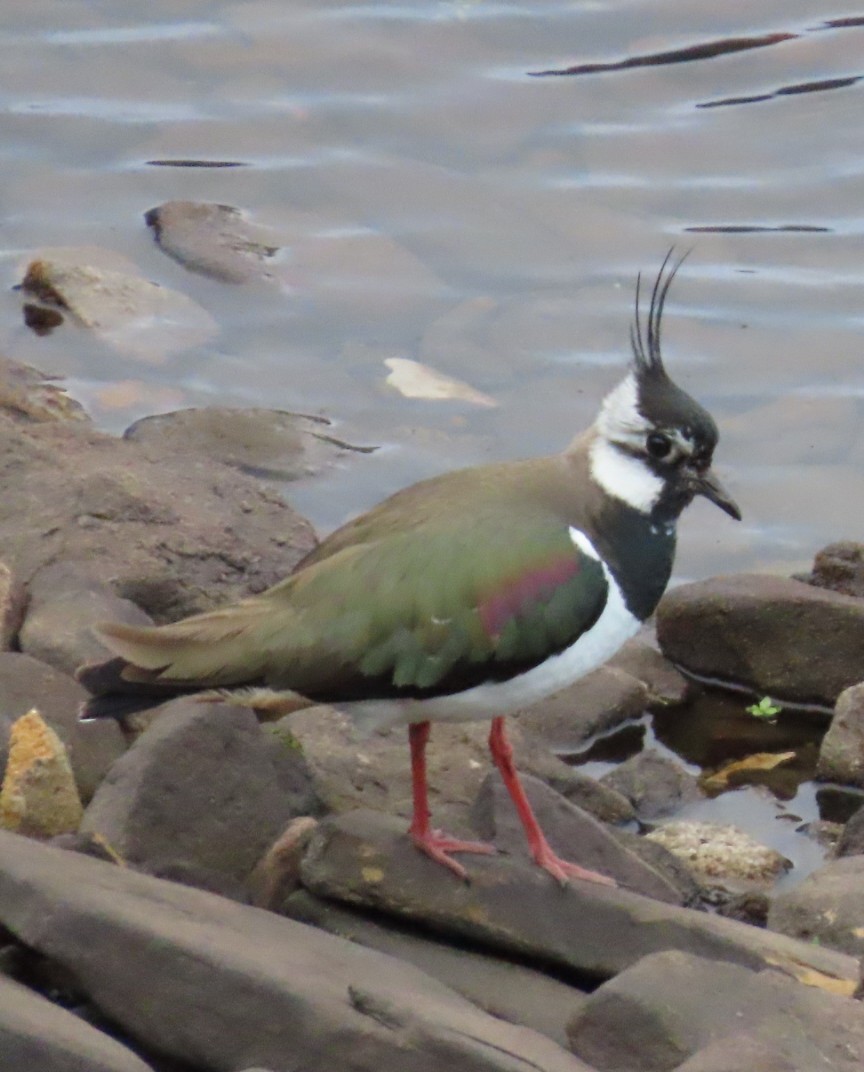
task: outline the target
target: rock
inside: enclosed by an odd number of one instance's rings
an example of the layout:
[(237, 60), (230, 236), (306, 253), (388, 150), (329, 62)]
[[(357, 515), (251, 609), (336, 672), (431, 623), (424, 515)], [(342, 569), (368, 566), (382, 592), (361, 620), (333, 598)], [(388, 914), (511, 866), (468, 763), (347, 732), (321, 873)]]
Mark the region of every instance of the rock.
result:
[(148, 1049), (191, 1068), (234, 1069), (255, 1066), (323, 1072), (349, 1067), (357, 1072), (404, 1072), (407, 1052), (414, 1072), (591, 1072), (583, 1063), (538, 1033), (491, 1018), (445, 986), (410, 965), (307, 926), (205, 893), (0, 832), (0, 923), (21, 942), (73, 972), (79, 988), (102, 1013)]
[(789, 861), (775, 850), (759, 843), (734, 825), (684, 820), (664, 823), (644, 836), (648, 839), (664, 846), (687, 865), (698, 880), (708, 886), (720, 886), (727, 889), (738, 890), (771, 886), (781, 874), (791, 866)]
[(655, 647), (639, 637), (629, 641), (606, 663), (606, 667), (620, 670), (642, 682), (647, 690), (646, 704), (648, 708), (662, 709), (680, 706), (691, 701), (699, 690), (692, 680), (687, 678)]
[(71, 676), (82, 663), (107, 659), (110, 654), (93, 634), (92, 627), (100, 621), (121, 622), (132, 625), (152, 625), (151, 619), (132, 602), (117, 597), (92, 563), (61, 561), (42, 568), (33, 577), (28, 587), (29, 600), (19, 640), (22, 651)]
[[(832, 721), (820, 745), (816, 774), (819, 779), (838, 782), (864, 788), (864, 682), (843, 690), (837, 701)], [(858, 672), (864, 672), (864, 667), (860, 667)]]
[(836, 851), (837, 856), (840, 857), (860, 854), (864, 854), (864, 805), (862, 805), (845, 824), (837, 844)]
[(398, 357), (391, 357), (384, 360), (385, 366), (390, 370), (384, 382), (405, 398), (441, 401), (448, 400), (463, 402), (487, 408), (495, 408), (498, 404), (494, 398), (480, 391), (463, 381), (451, 378), (431, 367), (410, 359)]
[(812, 585), (860, 598), (864, 596), (864, 544), (852, 541), (840, 541), (826, 546), (815, 555), (811, 574), (801, 579)]
[(641, 715), (648, 703), (648, 692), (644, 684), (623, 671), (607, 667), (602, 667), (587, 675), (575, 684), (541, 701), (519, 715), (519, 722), (524, 732), (556, 752), (572, 752), (584, 746), (587, 740), (595, 734), (613, 729), (629, 719)]
[(283, 578), (316, 541), (310, 525), (271, 491), (252, 478), (202, 456), (173, 459), (146, 446), (104, 435), (81, 424), (65, 423), (18, 426), (0, 416), (0, 475), (4, 491), (4, 508), (0, 526), (0, 542), (6, 563), (25, 585), (41, 567), (57, 561), (88, 561), (121, 597), (132, 600), (157, 621), (173, 620), (264, 589)]
[(87, 694), (74, 680), (26, 654), (7, 652), (0, 655), (0, 769), (5, 766), (7, 739), (11, 722), (37, 705), (42, 718), (57, 734), (68, 752), (78, 790), (83, 801), (89, 801), (110, 766), (126, 750), (123, 735), (115, 723), (106, 721), (83, 724), (77, 720), (77, 709)]
[(755, 968), (773, 967), (794, 978), (803, 978), (850, 995), (858, 982), (858, 966), (854, 958), (709, 914), (667, 904), (631, 892), (577, 881), (562, 888), (540, 869), (513, 858), (478, 856), (469, 860), (470, 884), (460, 883), (450, 873), (418, 852), (411, 844), (400, 821), (366, 810), (324, 819), (314, 837), (300, 869), (304, 887), (315, 895), (407, 922), (473, 945), (519, 957), (523, 962), (556, 966), (588, 978), (607, 979), (651, 952), (674, 949)]
[(684, 805), (700, 798), (697, 779), (673, 760), (654, 749), (646, 749), (620, 764), (600, 779), (602, 784), (619, 792), (630, 801), (640, 819), (652, 819), (670, 814)]
[[(564, 858), (612, 877), (622, 886), (672, 904), (682, 904), (682, 894), (669, 878), (642, 859), (631, 844), (624, 844), (599, 821), (530, 775), (523, 775), (522, 782), (538, 821), (554, 850)], [(485, 779), (472, 810), (472, 825), (482, 840), (492, 842), (510, 856), (530, 860), (523, 828), (508, 793), (496, 771)]]
[(251, 901), (255, 906), (278, 912), (286, 900), (300, 885), (300, 868), (303, 855), (318, 824), (316, 819), (309, 816), (303, 816), (291, 820), (284, 831), (258, 862), (249, 877), (247, 884)]
[(81, 820), (83, 810), (66, 750), (56, 733), (48, 726), (35, 708), (16, 720), (11, 726), (7, 762), (0, 792), (0, 826), (28, 836), (47, 838), (76, 831)]
[(851, 1072), (860, 1068), (864, 1055), (864, 1008), (856, 1001), (801, 984), (771, 970), (753, 971), (744, 967), (673, 951), (648, 956), (596, 990), (577, 1012), (568, 1027), (572, 1051), (602, 1072), (664, 1072), (688, 1067), (683, 1063), (709, 1045), (716, 1048), (719, 1039), (733, 1041), (745, 1031), (778, 1061), (793, 1062), (764, 1065), (736, 1064), (712, 1065), (717, 1069), (775, 1072), (784, 1069), (812, 1072), (818, 1068), (831, 1068), (833, 1072)]
[(144, 213), (145, 224), (152, 229), (156, 242), (167, 254), (187, 268), (227, 283), (279, 282), (279, 272), (274, 270), (273, 258), (279, 252), (280, 240), (275, 233), (249, 222), (241, 211), (228, 205), (190, 201), (169, 201)]
[(119, 1042), (88, 1024), (77, 1016), (0, 974), (0, 1058), (4, 1069), (14, 1072), (153, 1072), (152, 1068)]
[(576, 767), (571, 766), (558, 758), (536, 749), (529, 748), (527, 767), (534, 775), (568, 800), (604, 823), (617, 824), (635, 820), (636, 816), (633, 806), (623, 795), (608, 785), (589, 776)]
[(290, 895), (282, 910), (284, 914), (410, 963), (449, 986), (488, 1013), (510, 1023), (521, 1024), (548, 1036), (561, 1045), (567, 1046), (566, 1023), (586, 997), (582, 992), (539, 971), (505, 959), (435, 941), (422, 933), (392, 928), (302, 891)]
[(148, 444), (176, 460), (188, 455), (206, 456), (255, 476), (281, 481), (292, 481), (308, 477), (335, 466), (352, 453), (369, 453), (378, 448), (353, 446), (337, 438), (328, 431), (332, 423), (327, 418), (259, 408), (239, 409), (208, 407), (159, 414), (141, 419), (125, 430), (124, 439)]
[(0, 562), (0, 650), (9, 651), (17, 637), (23, 618), (26, 599), (23, 586), (16, 580), (11, 571), (4, 563)]
[(864, 886), (864, 856), (854, 855), (828, 862), (812, 872), (798, 885), (775, 895), (772, 899), (768, 917), (768, 925), (772, 930), (804, 940), (818, 943), (858, 957), (864, 956), (864, 916), (862, 912), (862, 890)]
[(81, 405), (55, 383), (63, 377), (53, 376), (31, 366), (0, 356), (0, 409), (16, 422), (27, 423), (73, 420), (88, 422), (89, 418)]
[(121, 271), (87, 263), (87, 250), (42, 250), (28, 265), (21, 287), (41, 300), (68, 310), (81, 325), (92, 330), (105, 343), (126, 354), (151, 363), (161, 364), (172, 354), (203, 344), (218, 334), (218, 324), (208, 312), (186, 295), (149, 281), (135, 271)]
[(864, 601), (811, 586), (795, 580), (766, 575), (738, 574), (675, 587), (662, 598), (657, 614), (657, 635), (663, 652), (672, 661), (697, 675), (745, 685), (761, 695), (769, 695), (777, 699), (832, 706), (841, 692), (860, 679), (864, 620)]
[(113, 765), (87, 809), (81, 825), (81, 833), (101, 836), (121, 858), (135, 865), (184, 881), (235, 893), (261, 857), (293, 817), (306, 814), (316, 806), (302, 754), (262, 730), (251, 710), (220, 703), (203, 703), (181, 698), (163, 706), (160, 716), (119, 761)]

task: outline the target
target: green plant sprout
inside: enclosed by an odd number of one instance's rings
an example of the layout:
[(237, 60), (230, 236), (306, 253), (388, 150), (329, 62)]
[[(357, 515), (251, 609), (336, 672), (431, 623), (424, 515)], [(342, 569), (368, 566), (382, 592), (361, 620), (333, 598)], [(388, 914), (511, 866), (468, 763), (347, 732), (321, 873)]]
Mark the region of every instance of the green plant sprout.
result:
[(747, 706), (746, 710), (752, 717), (769, 720), (774, 720), (777, 715), (783, 710), (782, 706), (774, 701), (770, 696), (764, 696), (760, 701)]

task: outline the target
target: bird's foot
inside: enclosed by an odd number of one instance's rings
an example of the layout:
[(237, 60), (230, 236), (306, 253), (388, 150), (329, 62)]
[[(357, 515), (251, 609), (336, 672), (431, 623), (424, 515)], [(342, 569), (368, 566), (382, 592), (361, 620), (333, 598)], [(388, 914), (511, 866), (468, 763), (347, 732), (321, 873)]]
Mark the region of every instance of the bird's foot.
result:
[(440, 831), (433, 830), (421, 833), (411, 832), (412, 841), (417, 848), (432, 859), (450, 870), (461, 879), (467, 881), (468, 875), (464, 867), (449, 855), (460, 852), (487, 855), (491, 855), (497, 852), (495, 847), (484, 842), (466, 841), (447, 836)]
[(555, 854), (548, 844), (542, 844), (535, 849), (534, 854), (535, 862), (554, 877), (562, 885), (566, 885), (570, 879), (576, 879), (610, 887), (617, 887), (617, 882), (610, 877), (562, 859)]

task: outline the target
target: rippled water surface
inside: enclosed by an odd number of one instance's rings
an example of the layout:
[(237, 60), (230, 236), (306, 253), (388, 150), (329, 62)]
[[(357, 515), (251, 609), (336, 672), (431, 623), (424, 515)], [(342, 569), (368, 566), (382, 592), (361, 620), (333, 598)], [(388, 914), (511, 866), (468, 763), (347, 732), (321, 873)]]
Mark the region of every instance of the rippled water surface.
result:
[[(796, 0), (727, 6), (677, 0), (368, 3), (175, 0), (140, 3), (7, 1), (0, 16), (3, 297), (0, 340), (4, 354), (64, 375), (102, 427), (119, 431), (135, 417), (191, 404), (263, 405), (328, 414), (353, 440), (387, 447), (290, 493), (323, 529), (410, 481), (454, 465), (555, 451), (591, 419), (599, 400), (625, 366), (636, 273), (654, 271), (668, 248), (692, 249), (667, 307), (665, 348), (673, 374), (713, 410), (722, 428), (719, 467), (745, 510), (738, 527), (705, 502), (695, 504), (682, 526), (679, 578), (750, 567), (782, 572), (804, 567), (820, 544), (861, 534), (864, 517), (864, 372), (862, 368), (864, 20), (841, 6)], [(117, 352), (68, 323), (42, 339), (23, 326), (17, 283), (22, 265), (42, 246), (100, 246), (127, 256), (150, 279), (189, 295), (217, 319), (220, 334), (206, 344), (150, 360)], [(291, 237), (280, 258), (283, 286), (232, 286), (190, 272), (155, 246), (142, 213), (172, 198), (224, 202)], [(467, 382), (497, 404), (404, 399), (385, 383), (389, 357), (411, 358)]]

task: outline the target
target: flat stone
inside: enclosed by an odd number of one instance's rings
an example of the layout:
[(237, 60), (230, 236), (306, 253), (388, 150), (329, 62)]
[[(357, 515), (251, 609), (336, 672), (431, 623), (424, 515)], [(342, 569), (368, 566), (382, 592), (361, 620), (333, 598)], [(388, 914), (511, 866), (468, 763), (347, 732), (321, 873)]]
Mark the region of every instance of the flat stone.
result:
[(864, 892), (864, 855), (852, 855), (829, 862), (812, 872), (798, 885), (775, 895), (772, 899), (768, 916), (768, 926), (773, 930), (807, 941), (820, 943), (825, 946), (859, 957), (864, 956)]
[(699, 676), (744, 685), (759, 693), (779, 699), (833, 706), (842, 691), (860, 680), (864, 642), (864, 600), (821, 589), (795, 580), (769, 575), (735, 574), (673, 588), (662, 598), (657, 614), (657, 636), (664, 654), (676, 664)]
[[(864, 788), (864, 682), (846, 689), (841, 693), (837, 701), (831, 723), (820, 745), (816, 774), (816, 778)], [(864, 674), (864, 666), (859, 671)]]
[(123, 860), (167, 876), (235, 893), (260, 858), (293, 817), (307, 814), (316, 804), (303, 756), (262, 728), (251, 710), (220, 703), (202, 703), (182, 698), (164, 705), (155, 721), (110, 769), (87, 809), (80, 827), (81, 833), (101, 836)]
[[(857, 1072), (864, 1060), (864, 1007), (857, 1001), (796, 982), (773, 970), (754, 971), (739, 965), (672, 951), (648, 956), (596, 990), (575, 1014), (568, 1027), (572, 1050), (602, 1072), (665, 1072), (686, 1067), (683, 1062), (720, 1039), (732, 1040), (745, 1031), (780, 1059), (794, 1058), (791, 1068), (809, 1072), (822, 1067), (837, 1072)], [(719, 1065), (723, 1069), (751, 1072), (751, 1065)]]
[[(621, 886), (672, 904), (684, 903), (682, 892), (670, 878), (638, 854), (639, 838), (624, 842), (614, 832), (585, 811), (530, 775), (522, 775), (522, 784), (540, 825), (554, 850), (563, 858), (614, 878)], [(472, 825), (483, 840), (491, 842), (512, 857), (530, 861), (525, 835), (514, 806), (497, 772), (485, 778), (472, 811)]]
[(239, 1069), (257, 1066), (320, 1072), (349, 1067), (357, 1072), (404, 1072), (407, 1052), (414, 1072), (591, 1072), (585, 1064), (542, 1035), (488, 1016), (449, 988), (410, 965), (295, 921), (0, 831), (0, 923), (20, 941), (73, 972), (78, 986), (98, 1009), (147, 1048), (195, 1068)]
[(488, 1013), (510, 1023), (521, 1024), (550, 1037), (560, 1045), (568, 1046), (566, 1023), (587, 997), (582, 991), (532, 968), (505, 959), (437, 941), (421, 932), (388, 926), (304, 891), (298, 891), (290, 896), (282, 906), (282, 913), (412, 964), (449, 986)]
[(648, 690), (643, 683), (624, 671), (604, 666), (592, 672), (573, 685), (541, 701), (519, 714), (519, 723), (524, 733), (556, 752), (571, 752), (580, 748), (595, 734), (613, 729), (628, 720), (642, 714), (648, 703)]
[(87, 693), (70, 677), (28, 655), (15, 652), (0, 653), (0, 767), (6, 767), (9, 728), (14, 720), (37, 705), (41, 716), (57, 734), (67, 750), (81, 798), (85, 803), (90, 800), (111, 764), (125, 751), (125, 743), (119, 727), (110, 720), (83, 724), (78, 721), (77, 712)]
[(622, 671), (642, 682), (647, 690), (647, 707), (663, 709), (680, 706), (689, 702), (699, 690), (697, 686), (677, 669), (656, 647), (637, 636), (625, 644), (605, 665)]
[(0, 973), (0, 1061), (7, 1072), (153, 1072), (152, 1068), (119, 1042), (93, 1027), (78, 1017)]
[(855, 958), (709, 914), (671, 905), (625, 890), (574, 881), (562, 888), (545, 871), (512, 858), (477, 856), (466, 861), (471, 883), (460, 882), (449, 872), (418, 852), (406, 837), (402, 822), (376, 813), (357, 811), (321, 822), (300, 870), (304, 886), (316, 895), (391, 916), (536, 963), (554, 964), (594, 979), (607, 979), (651, 952), (674, 949), (755, 968), (773, 967), (794, 978), (805, 977), (851, 994), (857, 984), (858, 968)]

